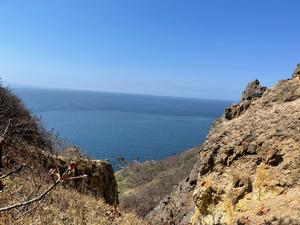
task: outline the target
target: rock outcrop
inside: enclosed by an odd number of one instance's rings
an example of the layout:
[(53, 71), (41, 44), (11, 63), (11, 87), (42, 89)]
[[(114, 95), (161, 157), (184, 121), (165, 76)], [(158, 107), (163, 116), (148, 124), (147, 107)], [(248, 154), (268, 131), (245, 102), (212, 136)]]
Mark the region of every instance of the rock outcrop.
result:
[[(111, 165), (108, 161), (104, 160), (91, 160), (83, 158), (78, 155), (73, 155), (55, 156), (46, 152), (39, 151), (38, 156), (41, 159), (42, 158), (44, 163), (43, 167), (48, 168), (57, 167), (61, 171), (65, 171), (68, 167), (71, 162), (78, 164), (74, 172), (73, 176), (87, 175), (87, 178), (83, 180), (75, 180), (67, 185), (69, 185), (84, 194), (88, 194), (94, 196), (102, 198), (105, 202), (109, 204), (114, 205), (118, 204), (118, 189), (116, 180), (114, 175), (114, 171)], [(68, 148), (68, 153), (73, 152), (78, 152), (77, 148), (72, 151), (72, 148)], [(33, 156), (35, 150), (31, 153)]]
[(259, 81), (257, 80), (253, 80), (255, 81), (250, 82), (247, 86), (241, 97), (241, 102), (248, 100), (253, 100), (262, 97), (263, 93), (268, 89), (265, 87), (261, 86)]
[[(78, 167), (76, 168), (75, 175), (87, 174), (88, 175), (83, 192), (88, 192), (95, 196), (103, 198), (106, 203), (113, 205), (118, 204), (118, 190), (116, 181), (113, 169), (110, 163), (104, 160), (82, 160), (78, 162)], [(74, 187), (80, 187), (82, 181), (76, 181), (78, 182)]]
[(235, 104), (225, 110), (225, 115), (224, 115), (226, 119), (230, 120), (239, 116), (247, 110), (250, 106), (252, 101), (256, 99), (261, 98), (263, 94), (267, 89), (266, 87), (261, 86), (259, 81), (257, 80), (253, 80), (255, 81), (250, 82), (247, 86), (241, 97), (240, 103), (239, 104)]
[(217, 224), (236, 224), (240, 225), (261, 224), (300, 224), (300, 93), (299, 65), (291, 79), (279, 81), (271, 90), (261, 87), (258, 81), (250, 82), (241, 98), (241, 102), (226, 110), (224, 116), (215, 121), (201, 149), (198, 160), (189, 177), (180, 183), (147, 217), (154, 224), (163, 224), (167, 221), (176, 224), (212, 225)]
[(299, 77), (300, 75), (300, 64), (298, 64), (293, 74), (293, 77)]

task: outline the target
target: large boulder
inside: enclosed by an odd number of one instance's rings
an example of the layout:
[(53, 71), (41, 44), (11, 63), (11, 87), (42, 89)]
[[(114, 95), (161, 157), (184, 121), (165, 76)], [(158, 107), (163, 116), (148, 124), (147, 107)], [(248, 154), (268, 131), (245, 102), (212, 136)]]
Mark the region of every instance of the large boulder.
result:
[[(75, 170), (71, 176), (76, 176), (87, 175), (87, 178), (73, 181), (68, 183), (68, 186), (75, 189), (84, 194), (88, 194), (94, 196), (102, 198), (106, 203), (113, 205), (118, 205), (118, 190), (117, 183), (115, 177), (113, 168), (109, 162), (105, 160), (91, 160), (83, 158), (79, 155), (73, 156), (75, 155), (69, 156), (65, 153), (62, 157), (61, 155), (57, 156), (50, 154), (46, 152), (40, 152), (39, 155), (44, 154), (38, 158), (44, 158), (44, 168), (58, 168), (62, 172), (66, 170), (71, 163), (75, 163), (77, 165)], [(73, 152), (70, 147), (67, 152)]]

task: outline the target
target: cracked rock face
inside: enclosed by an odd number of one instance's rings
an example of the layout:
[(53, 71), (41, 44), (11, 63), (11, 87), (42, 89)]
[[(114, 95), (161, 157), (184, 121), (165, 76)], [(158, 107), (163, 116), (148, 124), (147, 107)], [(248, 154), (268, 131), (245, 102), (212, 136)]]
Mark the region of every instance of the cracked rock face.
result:
[(253, 80), (255, 81), (250, 82), (247, 86), (241, 97), (241, 102), (248, 100), (251, 100), (262, 97), (263, 93), (268, 89), (265, 87), (261, 86), (259, 81), (257, 80)]
[(235, 118), (241, 115), (245, 112), (247, 111), (251, 104), (251, 102), (257, 99), (262, 97), (264, 93), (267, 89), (266, 87), (261, 86), (259, 81), (258, 80), (254, 80), (248, 84), (241, 97), (240, 103), (239, 104), (235, 104), (230, 107), (226, 109), (224, 115), (226, 119), (230, 120)]
[[(231, 111), (239, 107), (245, 107), (230, 117), (225, 115), (214, 123), (199, 153), (199, 159), (189, 177), (178, 185), (168, 197), (167, 203), (158, 205), (147, 217), (155, 224), (161, 224), (160, 221), (166, 221), (172, 212), (174, 224), (193, 224), (197, 225), (232, 224), (244, 225), (257, 224), (300, 224), (300, 80), (293, 75), (292, 79), (280, 81), (271, 89), (262, 88), (257, 81), (250, 83), (243, 94), (240, 105), (235, 105)], [(250, 103), (246, 107), (242, 106), (245, 102)], [(193, 186), (186, 180), (193, 180)]]
[[(43, 167), (48, 168), (57, 168), (61, 171), (65, 171), (67, 169), (70, 162), (75, 162), (77, 166), (72, 175), (75, 176), (79, 176), (84, 174), (88, 176), (83, 180), (75, 180), (67, 184), (72, 187), (81, 193), (94, 196), (103, 199), (103, 201), (111, 205), (115, 205), (118, 204), (118, 188), (113, 169), (110, 163), (105, 160), (93, 160), (85, 159), (79, 156), (75, 156), (76, 150), (72, 152), (70, 148), (68, 152), (69, 155), (59, 156), (50, 154), (44, 151), (40, 151), (38, 157), (43, 160)], [(30, 154), (32, 156), (36, 155), (36, 153), (33, 149)], [(70, 154), (73, 153), (73, 155)]]
[(293, 74), (293, 77), (299, 77), (300, 75), (300, 64), (298, 64)]

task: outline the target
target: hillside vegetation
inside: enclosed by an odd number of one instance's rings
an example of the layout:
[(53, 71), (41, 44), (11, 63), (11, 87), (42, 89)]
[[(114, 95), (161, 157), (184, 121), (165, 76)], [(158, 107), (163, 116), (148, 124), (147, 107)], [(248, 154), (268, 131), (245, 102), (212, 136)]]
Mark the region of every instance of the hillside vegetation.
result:
[(55, 136), (46, 131), (24, 106), (21, 100), (17, 97), (7, 88), (0, 86), (0, 224), (89, 224), (147, 224), (133, 214), (119, 211), (118, 206), (117, 186), (111, 165), (107, 161), (83, 159), (78, 153), (75, 159), (70, 150), (61, 155), (55, 148), (56, 141)]
[(258, 80), (249, 83), (242, 95), (239, 103), (233, 105), (225, 110), (224, 115), (214, 122), (206, 139), (202, 145), (180, 154), (158, 161), (148, 161), (144, 163), (132, 163), (114, 175), (111, 165), (106, 161), (84, 159), (72, 149), (66, 150), (63, 155), (55, 151), (55, 139), (51, 133), (46, 132), (25, 108), (20, 100), (4, 87), (0, 87), (0, 220), (0, 224), (105, 224), (124, 225), (128, 224), (177, 225), (271, 225), (300, 224), (300, 94), (300, 64), (290, 79), (280, 81), (271, 88), (262, 87)]
[(143, 163), (137, 163), (139, 162), (132, 163), (127, 167), (117, 172), (116, 177), (119, 189), (120, 203), (121, 207), (134, 212), (141, 216), (144, 216), (152, 210), (165, 196), (171, 192), (175, 185), (177, 185), (182, 179), (187, 178), (192, 168), (197, 160), (197, 154), (199, 150), (199, 146), (195, 148), (162, 160), (156, 161), (147, 161)]

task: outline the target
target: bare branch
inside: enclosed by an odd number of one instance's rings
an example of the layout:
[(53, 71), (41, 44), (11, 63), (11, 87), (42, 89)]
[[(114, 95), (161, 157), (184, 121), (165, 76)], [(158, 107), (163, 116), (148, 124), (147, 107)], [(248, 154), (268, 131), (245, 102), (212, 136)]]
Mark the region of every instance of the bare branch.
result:
[(71, 177), (67, 179), (67, 181), (72, 180), (78, 179), (82, 179), (88, 177), (87, 175), (80, 175), (82, 176)]
[(57, 181), (53, 184), (45, 191), (39, 196), (28, 201), (23, 202), (15, 204), (16, 205), (12, 205), (7, 207), (0, 208), (0, 212), (8, 211), (9, 210), (23, 206), (27, 205), (29, 204), (40, 200), (48, 193), (58, 184), (60, 183), (60, 180)]
[(3, 133), (0, 137), (0, 142), (1, 144), (4, 140), (9, 128), (11, 123), (11, 118), (10, 120), (9, 118), (8, 123)]
[(17, 173), (21, 171), (26, 165), (24, 162), (20, 167), (13, 171), (9, 172), (8, 173), (1, 176), (0, 175), (0, 180), (5, 178), (15, 173)]
[(65, 178), (65, 176), (71, 171), (67, 170), (62, 176), (63, 179), (59, 179), (56, 181), (46, 190), (39, 196), (30, 200), (23, 202), (19, 203), (6, 207), (0, 208), (0, 212), (8, 211), (9, 210), (23, 206), (30, 204), (34, 202), (39, 201), (45, 196), (56, 186), (60, 183), (64, 181), (79, 179), (81, 179), (87, 177), (87, 175), (84, 175), (75, 177)]
[(17, 189), (17, 190), (12, 193), (10, 193), (11, 197), (12, 197), (21, 191), (24, 186), (23, 184), (22, 186)]

